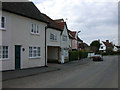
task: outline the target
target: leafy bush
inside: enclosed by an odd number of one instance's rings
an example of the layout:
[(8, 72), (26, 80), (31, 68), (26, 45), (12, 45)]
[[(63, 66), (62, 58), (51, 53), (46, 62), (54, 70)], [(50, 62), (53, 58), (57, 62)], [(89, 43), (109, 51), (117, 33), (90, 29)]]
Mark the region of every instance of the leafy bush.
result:
[(69, 51), (69, 59), (70, 61), (77, 60), (78, 60), (78, 55), (80, 60), (81, 59), (82, 59), (87, 57), (88, 56), (88, 52), (84, 51)]

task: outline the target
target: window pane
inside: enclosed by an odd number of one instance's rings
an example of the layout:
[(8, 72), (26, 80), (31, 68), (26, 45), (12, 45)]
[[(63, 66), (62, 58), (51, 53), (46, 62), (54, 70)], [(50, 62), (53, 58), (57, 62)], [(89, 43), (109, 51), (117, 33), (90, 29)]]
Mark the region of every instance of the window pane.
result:
[(34, 57), (32, 58), (36, 57), (34, 58), (39, 57), (40, 57), (40, 47), (29, 47), (29, 57)]
[(5, 46), (3, 46), (3, 51), (2, 55), (3, 53), (2, 57), (4, 60), (5, 56)]
[(5, 20), (4, 16), (3, 18), (2, 16), (2, 22), (6, 21)]
[(53, 40), (54, 39), (54, 35), (52, 34), (50, 34), (50, 39)]
[(8, 58), (8, 55), (6, 55), (6, 58)]
[(36, 57), (36, 50), (34, 50), (33, 56)]
[(38, 47), (38, 56), (40, 56), (40, 47)]
[(37, 33), (39, 33), (39, 26), (37, 24)]
[(5, 54), (5, 46), (3, 46), (3, 57)]
[(3, 59), (5, 59), (5, 55), (3, 55)]
[(1, 27), (4, 28), (5, 28), (5, 27), (4, 23), (1, 23)]
[(32, 57), (32, 47), (29, 47), (29, 57)]
[(4, 28), (5, 28), (5, 17), (1, 17), (1, 27)]
[(31, 32), (33, 32), (33, 24), (31, 24)]
[(0, 45), (0, 60), (2, 57), (2, 49)]
[(34, 24), (34, 33), (36, 33), (36, 24)]
[(0, 46), (0, 59), (7, 59), (8, 57), (8, 46)]
[(57, 40), (57, 35), (55, 35), (55, 40)]
[(37, 52), (37, 48), (35, 46), (33, 49), (33, 57), (36, 57)]

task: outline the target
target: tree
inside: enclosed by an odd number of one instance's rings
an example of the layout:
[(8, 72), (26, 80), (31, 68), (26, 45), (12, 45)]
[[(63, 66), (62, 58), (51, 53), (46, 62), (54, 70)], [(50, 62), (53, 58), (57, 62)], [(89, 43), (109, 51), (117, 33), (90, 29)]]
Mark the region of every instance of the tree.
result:
[(95, 40), (96, 41), (93, 41), (90, 45), (92, 51), (97, 52), (99, 51), (100, 45), (101, 45), (99, 41)]

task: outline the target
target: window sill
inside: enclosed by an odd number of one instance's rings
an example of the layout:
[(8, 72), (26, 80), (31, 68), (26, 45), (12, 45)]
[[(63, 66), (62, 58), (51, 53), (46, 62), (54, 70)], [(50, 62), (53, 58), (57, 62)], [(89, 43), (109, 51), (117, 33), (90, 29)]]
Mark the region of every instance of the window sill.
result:
[(4, 28), (0, 28), (0, 30), (5, 31), (7, 30)]
[(31, 35), (35, 35), (39, 36), (41, 34), (38, 33), (34, 34), (36, 33), (31, 33)]
[(56, 40), (49, 40), (52, 42), (59, 42)]
[(41, 57), (42, 56), (38, 57), (29, 57), (29, 59), (40, 59)]
[(8, 58), (4, 59), (0, 59), (0, 61), (6, 61), (10, 59)]

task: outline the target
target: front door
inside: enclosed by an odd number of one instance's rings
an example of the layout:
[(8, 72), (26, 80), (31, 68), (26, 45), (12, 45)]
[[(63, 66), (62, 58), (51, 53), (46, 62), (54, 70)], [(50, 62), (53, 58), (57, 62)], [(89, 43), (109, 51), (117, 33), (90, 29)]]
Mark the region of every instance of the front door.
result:
[(18, 70), (20, 69), (20, 65), (21, 53), (21, 46), (17, 45), (15, 45), (15, 69)]

